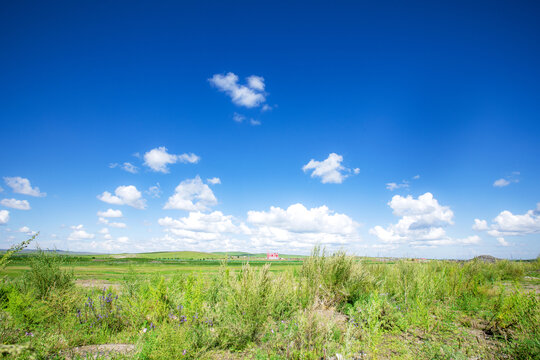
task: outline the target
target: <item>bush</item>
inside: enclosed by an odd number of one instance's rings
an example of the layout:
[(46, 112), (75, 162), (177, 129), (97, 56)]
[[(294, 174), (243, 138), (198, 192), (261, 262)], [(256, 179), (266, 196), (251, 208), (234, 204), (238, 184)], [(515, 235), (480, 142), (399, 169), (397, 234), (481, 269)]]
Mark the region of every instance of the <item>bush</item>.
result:
[(50, 292), (54, 290), (64, 291), (74, 286), (74, 275), (72, 270), (65, 270), (61, 268), (65, 263), (65, 257), (52, 252), (48, 252), (38, 249), (38, 253), (30, 257), (30, 270), (25, 273), (24, 278), (24, 282), (27, 288), (35, 291), (37, 297), (42, 299), (47, 297)]

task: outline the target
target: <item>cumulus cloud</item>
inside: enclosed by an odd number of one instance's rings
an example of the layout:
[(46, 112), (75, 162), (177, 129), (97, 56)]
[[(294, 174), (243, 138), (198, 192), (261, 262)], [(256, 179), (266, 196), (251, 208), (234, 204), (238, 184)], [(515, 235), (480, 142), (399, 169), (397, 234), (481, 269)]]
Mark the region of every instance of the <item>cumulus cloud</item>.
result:
[(109, 221), (108, 226), (116, 228), (125, 228), (128, 226), (124, 223), (118, 222), (110, 222)]
[(474, 224), (472, 227), (473, 230), (477, 230), (481, 231), (484, 230), (488, 230), (488, 228), (487, 221), (485, 220), (476, 219), (474, 220)]
[[(319, 161), (312, 159), (302, 168), (304, 172), (306, 172), (312, 169), (311, 178), (320, 177), (322, 183), (342, 183), (344, 179), (350, 176), (351, 170), (342, 166), (343, 157), (335, 153), (330, 153), (328, 158), (322, 161)], [(358, 174), (361, 169), (354, 169), (354, 174)]]
[(208, 209), (208, 208), (217, 204), (217, 200), (214, 194), (208, 185), (203, 183), (200, 177), (196, 176), (195, 178), (182, 181), (175, 189), (175, 193), (170, 197), (164, 207), (164, 209), (173, 209), (191, 211), (203, 211)]
[(68, 240), (72, 241), (85, 240), (92, 239), (96, 236), (94, 234), (88, 233), (84, 228), (82, 224), (80, 225), (72, 226), (71, 229), (73, 230), (68, 237)]
[(117, 210), (109, 209), (105, 211), (99, 211), (97, 212), (97, 216), (107, 218), (119, 218), (123, 217), (121, 210)]
[(308, 209), (301, 203), (291, 205), (286, 209), (271, 207), (269, 211), (248, 211), (247, 222), (251, 225), (250, 236), (254, 245), (260, 248), (271, 247), (277, 248), (286, 246), (290, 248), (307, 250), (317, 244), (335, 246), (348, 244), (353, 245), (359, 242), (360, 238), (357, 229), (360, 225), (345, 214), (336, 213), (325, 206)]
[(30, 210), (31, 208), (29, 202), (26, 200), (8, 199), (4, 199), (0, 201), (0, 204), (6, 207), (8, 207), (20, 210)]
[(117, 240), (119, 243), (127, 243), (129, 242), (129, 238), (126, 236), (122, 236), (124, 237), (118, 237)]
[(265, 89), (265, 87), (264, 78), (259, 76), (252, 75), (247, 78), (247, 82), (249, 87), (255, 90), (262, 91), (266, 90)]
[(112, 238), (112, 236), (110, 234), (109, 229), (105, 227), (100, 230), (99, 233), (103, 235), (103, 238), (107, 240), (111, 240)]
[(25, 178), (19, 177), (4, 177), (4, 182), (5, 180), (6, 185), (10, 187), (14, 193), (17, 193), (37, 197), (42, 197), (46, 196), (46, 193), (41, 193), (38, 187), (32, 188), (29, 180)]
[(151, 150), (145, 153), (143, 157), (144, 159), (144, 165), (148, 166), (152, 170), (156, 172), (169, 173), (168, 165), (178, 163), (197, 163), (200, 159), (200, 157), (192, 153), (187, 154), (187, 153), (176, 155), (168, 153), (166, 147), (159, 147)]
[(127, 186), (121, 186), (117, 187), (115, 191), (115, 195), (113, 195), (109, 192), (106, 191), (96, 197), (100, 200), (107, 203), (115, 205), (127, 205), (139, 209), (144, 209), (146, 206), (146, 200), (142, 199), (142, 195), (140, 191), (138, 191), (136, 187), (132, 185)]
[[(398, 195), (393, 196), (391, 200), (388, 204), (392, 209), (394, 215), (400, 217), (399, 221), (395, 224), (392, 224), (385, 228), (378, 226), (373, 227), (369, 232), (380, 240), (387, 243), (403, 243), (407, 242), (416, 245), (443, 245), (449, 243), (451, 240), (446, 234), (445, 227), (452, 224), (454, 215), (451, 209), (447, 206), (441, 206), (432, 194), (428, 192), (420, 196), (416, 199), (409, 195), (405, 197)], [(456, 240), (452, 240), (455, 244)]]
[(509, 185), (512, 183), (518, 183), (519, 181), (518, 177), (520, 173), (520, 172), (515, 171), (517, 172), (513, 172), (511, 175), (504, 177), (506, 178), (501, 178), (495, 181), (493, 184), (494, 187), (504, 187)]
[(265, 103), (266, 99), (264, 78), (253, 75), (247, 78), (247, 85), (242, 85), (238, 83), (239, 77), (231, 72), (230, 72), (225, 75), (221, 74), (216, 74), (208, 81), (219, 90), (227, 94), (231, 99), (233, 103), (239, 106), (243, 106), (249, 108), (257, 107)]
[(0, 210), (0, 225), (2, 225), (7, 224), (7, 223), (9, 220), (9, 211), (5, 210)]
[(224, 215), (221, 211), (216, 211), (206, 214), (198, 211), (196, 212), (190, 212), (188, 216), (175, 219), (168, 217), (162, 218), (158, 220), (159, 225), (163, 227), (166, 234), (163, 238), (153, 239), (157, 246), (172, 249), (184, 248), (214, 250), (241, 250), (246, 243), (240, 239), (244, 235), (250, 231), (243, 223), (239, 223), (231, 215)]
[(37, 232), (31, 230), (28, 226), (24, 226), (20, 228), (19, 228), (18, 232), (22, 233), (26, 235), (33, 235)]
[(216, 177), (212, 177), (214, 178), (208, 178), (207, 181), (209, 184), (215, 185), (217, 184), (221, 184), (221, 182), (220, 178)]
[(475, 219), (475, 224), (473, 225), (473, 229), (481, 231), (486, 231), (491, 236), (495, 237), (502, 246), (509, 246), (510, 244), (504, 240), (504, 237), (511, 236), (523, 236), (531, 234), (536, 234), (540, 233), (540, 203), (538, 203), (536, 209), (530, 210), (523, 214), (514, 214), (507, 210), (502, 211), (494, 218), (489, 226), (486, 220)]

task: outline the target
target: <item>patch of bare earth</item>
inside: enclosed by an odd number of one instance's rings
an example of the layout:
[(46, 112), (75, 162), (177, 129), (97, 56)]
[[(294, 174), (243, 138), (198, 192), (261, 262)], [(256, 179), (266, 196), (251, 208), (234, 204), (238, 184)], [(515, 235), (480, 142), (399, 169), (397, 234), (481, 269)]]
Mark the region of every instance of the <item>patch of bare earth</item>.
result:
[(118, 292), (122, 289), (121, 288), (120, 284), (116, 283), (112, 283), (104, 280), (86, 279), (78, 279), (75, 283), (79, 286), (86, 288), (96, 288), (103, 289), (104, 287), (108, 289), (111, 288), (116, 291)]
[(135, 354), (136, 350), (136, 346), (131, 344), (103, 344), (101, 345), (90, 345), (78, 347), (72, 349), (64, 354), (63, 354), (68, 360), (81, 358), (88, 359), (92, 359), (103, 358), (107, 359), (116, 357), (121, 356), (127, 356)]

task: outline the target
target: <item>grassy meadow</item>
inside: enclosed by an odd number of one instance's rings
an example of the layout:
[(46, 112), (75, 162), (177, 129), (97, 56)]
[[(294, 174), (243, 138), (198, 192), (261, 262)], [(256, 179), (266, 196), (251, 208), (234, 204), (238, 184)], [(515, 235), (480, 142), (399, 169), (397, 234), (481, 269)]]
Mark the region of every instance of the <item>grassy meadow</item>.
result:
[(261, 256), (250, 256), (249, 261), (243, 258), (246, 254), (201, 253), (193, 252), (104, 255), (64, 255), (51, 252), (17, 253), (26, 243), (10, 252), (5, 253), (0, 261), (0, 357), (23, 359), (75, 359), (80, 358), (161, 359), (540, 359), (540, 260), (483, 262), (430, 261), (420, 262), (404, 259), (391, 262), (381, 262), (348, 256), (343, 253), (327, 254), (316, 248), (310, 257), (268, 262)]

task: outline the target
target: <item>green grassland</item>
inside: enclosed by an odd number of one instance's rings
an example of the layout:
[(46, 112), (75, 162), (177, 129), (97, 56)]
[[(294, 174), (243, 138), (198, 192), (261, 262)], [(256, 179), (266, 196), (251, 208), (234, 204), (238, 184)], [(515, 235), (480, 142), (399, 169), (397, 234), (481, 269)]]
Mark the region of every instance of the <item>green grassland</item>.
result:
[[(402, 259), (383, 260), (350, 257), (342, 253), (327, 255), (315, 248), (312, 256), (303, 258), (290, 256), (291, 260), (266, 261), (263, 256), (241, 253), (166, 252), (139, 254), (97, 255), (70, 255), (47, 252), (25, 253), (23, 257), (8, 253), (0, 261), (0, 358), (33, 359), (119, 358), (126, 359), (480, 359), (540, 359), (540, 259), (524, 262), (511, 261), (483, 262), (432, 261), (418, 262)], [(95, 345), (131, 346), (129, 352), (118, 351), (108, 355), (99, 354)]]

